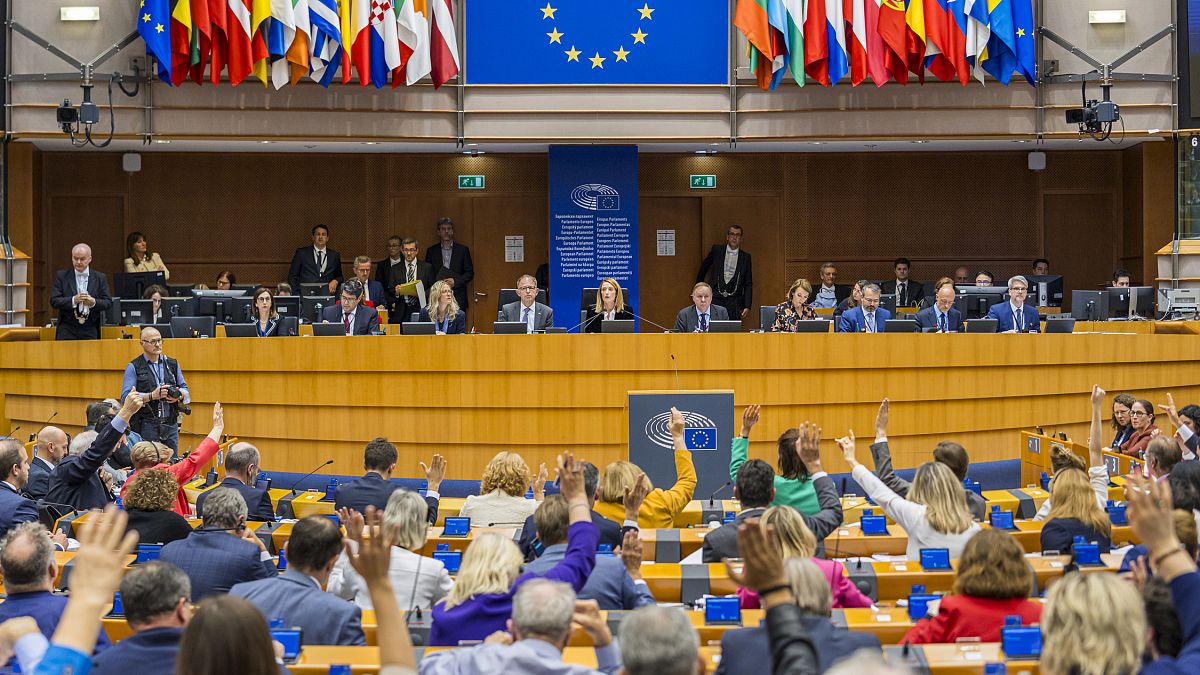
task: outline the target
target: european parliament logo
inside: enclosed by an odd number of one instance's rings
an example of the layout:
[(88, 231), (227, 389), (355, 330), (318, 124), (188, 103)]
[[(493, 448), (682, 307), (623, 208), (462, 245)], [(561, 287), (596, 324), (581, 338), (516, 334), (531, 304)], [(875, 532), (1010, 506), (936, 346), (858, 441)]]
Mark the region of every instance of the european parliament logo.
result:
[[(683, 410), (685, 428), (684, 433), (685, 446), (690, 450), (715, 450), (717, 446), (717, 423), (704, 415), (689, 411)], [(671, 411), (666, 411), (653, 416), (647, 422), (645, 426), (646, 438), (658, 446), (667, 449), (673, 449), (674, 445), (669, 428)]]
[(725, 0), (610, 0), (600, 3), (577, 0), (465, 0), (465, 22), (466, 48), (465, 79), (468, 84), (727, 84), (729, 76), (729, 3)]
[(599, 184), (584, 184), (573, 189), (571, 195), (572, 202), (581, 208), (594, 211), (607, 210), (619, 210), (619, 192), (610, 186)]

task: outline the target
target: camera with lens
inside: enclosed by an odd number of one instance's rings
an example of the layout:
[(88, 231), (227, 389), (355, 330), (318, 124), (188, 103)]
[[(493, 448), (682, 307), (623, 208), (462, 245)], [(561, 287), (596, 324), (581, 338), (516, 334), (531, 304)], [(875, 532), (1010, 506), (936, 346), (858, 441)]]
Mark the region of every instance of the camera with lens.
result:
[(182, 393), (179, 387), (174, 385), (167, 385), (167, 389), (166, 393), (167, 397), (174, 399), (182, 399)]

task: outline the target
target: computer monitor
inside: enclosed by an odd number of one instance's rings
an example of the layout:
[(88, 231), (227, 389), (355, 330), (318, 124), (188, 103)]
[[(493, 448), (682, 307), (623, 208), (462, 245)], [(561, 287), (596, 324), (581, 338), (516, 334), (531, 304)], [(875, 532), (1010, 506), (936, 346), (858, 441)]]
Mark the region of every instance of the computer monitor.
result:
[(496, 321), (494, 324), (493, 333), (497, 335), (527, 334), (529, 325), (522, 321)]
[(173, 297), (162, 298), (161, 303), (163, 317), (190, 316), (194, 316), (196, 298), (185, 296), (171, 296)]
[(1154, 303), (1154, 288), (1142, 286), (1140, 287), (1113, 287), (1107, 288), (1109, 318), (1114, 320), (1131, 319), (1153, 319), (1155, 314)]
[(217, 322), (210, 315), (203, 317), (178, 317), (172, 318), (170, 324), (172, 337), (178, 338), (207, 337), (211, 338), (216, 336), (215, 326)]
[(1072, 294), (1071, 315), (1078, 321), (1100, 321), (1107, 320), (1109, 313), (1109, 295), (1104, 291), (1095, 291), (1075, 290)]
[(770, 331), (776, 320), (776, 306), (772, 305), (767, 306), (760, 306), (759, 310), (760, 314), (760, 329), (765, 332)]
[(153, 328), (159, 331), (162, 338), (167, 339), (174, 337), (171, 323), (159, 323), (157, 324), (143, 324), (142, 328)]
[(1076, 319), (1068, 316), (1061, 316), (1050, 315), (1044, 323), (1044, 333), (1073, 333)]
[(955, 306), (965, 319), (977, 319), (986, 317), (991, 306), (1001, 304), (1007, 300), (1007, 289), (1003, 287), (991, 286), (986, 287), (963, 285), (958, 285), (956, 289)]
[(297, 289), (301, 297), (320, 296), (328, 295), (329, 292), (327, 283), (301, 283), (299, 289)]
[(202, 290), (193, 289), (190, 294), (194, 297), (201, 298), (207, 297), (212, 298), (229, 298), (242, 297), (246, 294), (244, 290), (214, 290), (210, 289)]
[(434, 322), (405, 322), (401, 324), (401, 331), (402, 335), (436, 335), (436, 326)]
[(213, 317), (216, 322), (221, 323), (243, 321), (247, 318), (244, 311), (239, 314), (236, 307), (236, 303), (243, 298), (226, 296), (205, 296), (194, 297), (195, 303), (193, 310), (193, 317)]
[(1025, 275), (1028, 285), (1028, 299), (1029, 303), (1039, 307), (1061, 307), (1063, 298), (1063, 277), (1058, 275)]
[(343, 336), (347, 335), (345, 324), (339, 321), (332, 323), (313, 322), (312, 327), (314, 336)]
[(884, 309), (885, 309), (894, 316), (896, 316), (896, 294), (880, 294), (880, 302), (879, 306)]
[(624, 319), (626, 320), (616, 319), (609, 320), (601, 319), (601, 333), (635, 333), (635, 324), (634, 320)]
[(300, 315), (300, 308), (301, 300), (299, 296), (276, 296), (275, 301), (276, 309), (281, 317), (290, 317), (299, 319)]
[(830, 333), (830, 326), (833, 322), (827, 319), (811, 319), (809, 320), (800, 320), (795, 323), (796, 333)]
[(114, 291), (117, 297), (134, 300), (143, 298), (146, 289), (154, 285), (165, 285), (166, 281), (164, 273), (160, 271), (152, 272), (118, 273), (114, 274)]
[(916, 320), (910, 319), (888, 319), (884, 324), (884, 333), (911, 333), (918, 332), (918, 326)]
[(708, 332), (713, 333), (734, 333), (741, 332), (742, 328), (741, 321), (729, 320), (715, 320), (709, 322)]
[(321, 321), (320, 315), (324, 308), (336, 303), (335, 296), (323, 295), (325, 296), (309, 296), (300, 298), (300, 317), (303, 322), (314, 323)]
[(151, 316), (153, 300), (138, 300), (124, 299), (120, 301), (120, 325), (137, 326), (152, 322)]

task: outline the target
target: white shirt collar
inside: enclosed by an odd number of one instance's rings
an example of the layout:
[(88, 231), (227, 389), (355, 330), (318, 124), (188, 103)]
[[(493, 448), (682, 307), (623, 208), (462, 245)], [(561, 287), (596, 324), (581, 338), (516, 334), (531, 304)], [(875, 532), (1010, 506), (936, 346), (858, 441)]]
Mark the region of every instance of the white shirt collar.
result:
[(402, 254), (400, 257), (396, 258), (389, 258), (390, 263), (394, 265), (399, 263), (405, 260)]
[(1012, 299), (1010, 299), (1009, 302), (1010, 307), (1014, 313), (1018, 312), (1023, 311), (1024, 304), (1019, 306), (1014, 303)]
[(731, 255), (735, 256), (739, 253), (740, 249), (734, 249), (731, 247), (727, 245), (727, 252), (726, 250), (727, 255)]
[(86, 276), (90, 274), (90, 266), (86, 268), (82, 272), (76, 271), (73, 268), (74, 273), (77, 277), (82, 276)]
[(313, 248), (316, 252), (323, 253), (328, 249), (324, 248), (317, 248), (314, 244)]

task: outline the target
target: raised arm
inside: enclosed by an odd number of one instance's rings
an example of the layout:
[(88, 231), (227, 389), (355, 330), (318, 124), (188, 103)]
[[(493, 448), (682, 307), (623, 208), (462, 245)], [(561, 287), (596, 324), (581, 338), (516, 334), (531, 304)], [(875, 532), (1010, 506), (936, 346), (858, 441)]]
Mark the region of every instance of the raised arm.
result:
[(890, 414), (890, 401), (887, 397), (883, 399), (878, 412), (875, 423), (876, 435), (874, 443), (870, 447), (873, 461), (875, 468), (874, 473), (887, 487), (901, 496), (906, 496), (911, 486), (909, 482), (901, 478), (894, 473), (890, 453), (890, 447), (887, 435), (887, 430)]
[(845, 460), (852, 470), (852, 476), (878, 505), (901, 526), (908, 529), (912, 523), (924, 517), (924, 507), (908, 501), (889, 488), (864, 466), (857, 461), (854, 432), (850, 430), (848, 436), (837, 439)]
[(732, 440), (731, 448), (730, 479), (736, 481), (737, 474), (743, 464), (747, 461), (748, 453), (748, 441), (752, 427), (760, 420), (760, 406), (755, 404), (746, 407), (743, 413), (741, 430), (739, 435)]
[(218, 450), (221, 437), (224, 431), (223, 409), (220, 403), (216, 402), (213, 409), (213, 425), (209, 433), (196, 450), (181, 461), (171, 466), (170, 470), (181, 485), (192, 479), (203, 465), (212, 459)]
[(692, 499), (697, 482), (697, 476), (693, 462), (691, 452), (687, 450), (684, 438), (684, 419), (682, 413), (672, 406), (671, 410), (670, 429), (674, 444), (674, 456), (677, 475), (676, 483), (669, 489), (662, 493), (668, 509), (672, 515), (679, 513)]
[[(366, 583), (376, 616), (381, 665), (406, 668), (416, 671), (416, 664), (410, 635), (402, 616), (389, 574), (392, 537), (382, 525), (381, 515), (371, 506), (367, 506), (366, 521), (372, 528), (372, 536), (358, 542), (357, 553), (348, 542), (344, 542), (345, 553), (350, 564)], [(362, 517), (354, 514), (361, 521)]]
[(805, 421), (800, 427), (800, 433), (796, 451), (799, 458), (813, 478), (814, 488), (817, 494), (819, 510), (815, 515), (803, 517), (819, 543), (843, 522), (843, 514), (840, 500), (832, 480), (824, 470), (820, 456), (821, 429)]
[(1089, 449), (1089, 467), (1104, 466), (1102, 447), (1101, 407), (1106, 393), (1099, 385), (1094, 385), (1091, 396), (1091, 414), (1088, 445)]

